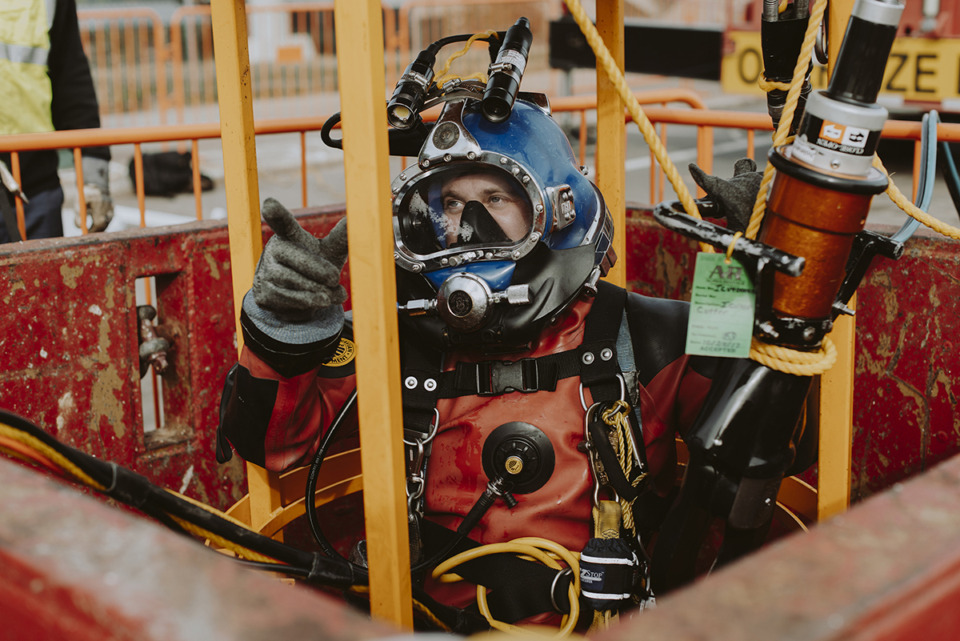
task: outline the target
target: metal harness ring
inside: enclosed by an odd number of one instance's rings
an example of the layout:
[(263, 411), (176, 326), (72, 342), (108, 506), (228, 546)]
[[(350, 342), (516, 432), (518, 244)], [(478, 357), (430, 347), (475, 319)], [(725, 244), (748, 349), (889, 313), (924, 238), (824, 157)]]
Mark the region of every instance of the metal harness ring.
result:
[(550, 599), (551, 605), (556, 612), (560, 614), (569, 614), (569, 612), (564, 612), (559, 606), (556, 601), (555, 592), (557, 586), (561, 578), (566, 575), (568, 576), (573, 574), (572, 568), (566, 567), (557, 572), (551, 584), (550, 591)]
[(425, 445), (431, 442), (437, 433), (440, 418), (438, 409), (434, 408), (434, 417), (428, 433), (425, 439), (419, 439), (415, 441), (409, 441), (405, 438), (402, 439), (404, 444), (411, 447), (415, 447), (418, 445)]
[[(627, 395), (626, 384), (622, 374), (618, 373), (616, 377), (620, 384), (620, 401), (627, 401)], [(579, 396), (582, 408), (586, 413), (590, 409), (587, 407), (583, 392), (584, 390), (582, 381), (579, 385)]]

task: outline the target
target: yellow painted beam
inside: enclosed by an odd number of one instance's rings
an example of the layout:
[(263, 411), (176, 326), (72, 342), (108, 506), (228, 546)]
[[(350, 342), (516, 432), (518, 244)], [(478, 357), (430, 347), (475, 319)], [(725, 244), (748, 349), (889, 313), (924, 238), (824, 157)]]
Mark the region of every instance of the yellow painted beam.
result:
[(211, 0), (211, 13), (216, 62), (224, 172), (230, 186), (226, 192), (235, 314), (238, 321), (237, 329), (238, 347), (243, 338), (238, 323), (243, 296), (252, 284), (254, 269), (262, 249), (256, 150), (252, 101), (251, 74), (247, 44), (247, 26), (244, 0)]
[[(820, 429), (818, 483), (818, 519), (823, 520), (844, 511), (849, 507), (851, 488), (851, 459), (852, 455), (855, 328), (855, 317), (844, 316), (838, 319), (830, 336), (838, 350), (838, 362), (821, 377), (820, 400)], [(832, 72), (855, 0), (830, 0), (828, 44), (829, 68)], [(848, 305), (852, 309), (856, 308), (855, 296)]]
[[(224, 173), (230, 187), (226, 193), (231, 264), (238, 349), (243, 346), (239, 320), (242, 298), (252, 285), (254, 269), (262, 249), (262, 240), (259, 210), (259, 194), (250, 69), (247, 39), (245, 0), (211, 0), (211, 10), (217, 74)], [(251, 511), (251, 527), (268, 522), (280, 505), (278, 477), (248, 462), (247, 469)]]
[(843, 512), (849, 507), (851, 488), (852, 445), (853, 433), (852, 425), (853, 415), (855, 321), (853, 317), (845, 316), (838, 319), (830, 335), (838, 351), (838, 360), (830, 370), (821, 376), (820, 401), (820, 426), (818, 488), (818, 520), (822, 520)]
[[(596, 156), (597, 184), (612, 215), (615, 227), (614, 248), (619, 260), (606, 278), (611, 283), (621, 286), (626, 284), (625, 269), (626, 248), (625, 229), (625, 157), (626, 153), (625, 106), (613, 84), (609, 81), (602, 67), (597, 68), (597, 133)], [(597, 29), (619, 68), (624, 69), (624, 13), (623, 0), (596, 0), (596, 23)]]
[(335, 17), (345, 166), (352, 304), (354, 312), (354, 333), (358, 348), (357, 362), (358, 402), (367, 544), (370, 567), (371, 613), (374, 617), (412, 629), (412, 609), (402, 430), (402, 420), (392, 227), (391, 223), (382, 16), (380, 2), (373, 0), (335, 0)]

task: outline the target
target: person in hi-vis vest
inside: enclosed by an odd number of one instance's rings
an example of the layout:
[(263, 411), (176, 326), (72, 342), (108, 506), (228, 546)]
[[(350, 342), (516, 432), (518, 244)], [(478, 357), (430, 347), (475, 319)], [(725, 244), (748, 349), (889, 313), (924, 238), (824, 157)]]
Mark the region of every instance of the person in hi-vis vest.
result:
[[(0, 135), (45, 132), (58, 130), (98, 128), (100, 124), (97, 99), (88, 61), (82, 49), (75, 0), (4, 0), (0, 5), (0, 106)], [(59, 158), (56, 150), (24, 151), (19, 154), (20, 187), (26, 198), (24, 209), (27, 239), (63, 236), (62, 209), (64, 197), (58, 173)], [(88, 230), (104, 231), (113, 217), (113, 206), (109, 190), (109, 167), (110, 151), (108, 147), (92, 147), (81, 150)], [(4, 216), (6, 224), (0, 225), (0, 243), (19, 239), (19, 231), (11, 228), (9, 216)], [(0, 154), (0, 160), (10, 169), (10, 154)]]

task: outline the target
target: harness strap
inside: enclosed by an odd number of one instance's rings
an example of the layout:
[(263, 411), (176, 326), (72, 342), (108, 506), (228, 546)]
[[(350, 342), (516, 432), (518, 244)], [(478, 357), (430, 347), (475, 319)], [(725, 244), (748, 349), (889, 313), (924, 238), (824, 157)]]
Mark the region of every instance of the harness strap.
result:
[[(442, 371), (443, 355), (438, 349), (408, 336), (402, 341), (403, 371), (403, 405), (405, 430), (414, 437), (428, 435), (434, 418), (437, 399), (465, 396), (496, 396), (512, 392), (531, 393), (539, 391), (554, 391), (559, 380), (579, 375), (583, 387), (588, 388), (594, 402), (621, 400), (625, 391), (619, 355), (622, 351), (624, 361), (632, 366), (634, 357), (629, 328), (625, 328), (627, 291), (601, 280), (593, 304), (585, 320), (583, 343), (579, 347), (559, 353), (513, 361), (497, 360), (457, 363), (452, 371)], [(636, 433), (641, 434), (641, 423), (635, 407), (631, 418)], [(646, 469), (645, 452), (640, 438), (639, 454), (642, 465)]]
[(495, 396), (511, 392), (532, 393), (538, 391), (555, 391), (558, 380), (579, 375), (579, 348), (537, 358), (526, 358), (515, 361), (483, 361), (475, 363), (458, 362), (453, 370), (440, 374), (439, 398), (452, 398), (471, 395), (488, 396)]
[(402, 370), (402, 401), (404, 430), (410, 432), (416, 437), (423, 437), (429, 433), (435, 416), (435, 410), (439, 392), (439, 380), (442, 363), (442, 353), (438, 350), (423, 344), (411, 336), (405, 336), (401, 342)]
[[(579, 376), (586, 387), (590, 387), (592, 393), (618, 399), (622, 390), (617, 378), (620, 373), (617, 357), (617, 349), (626, 298), (626, 291), (601, 281), (598, 295), (585, 321), (584, 339), (582, 345), (574, 349), (535, 358), (525, 358), (514, 361), (496, 360), (457, 363), (453, 370), (441, 373), (439, 365), (442, 360), (437, 350), (405, 341), (404, 360), (404, 404), (413, 407), (425, 408), (429, 403), (429, 399), (450, 398), (473, 395), (494, 396), (512, 392), (532, 393), (538, 391), (554, 391), (560, 379)], [(431, 363), (427, 356), (430, 352), (436, 356)], [(429, 389), (421, 388), (425, 381)]]
[(585, 324), (583, 344), (590, 347), (584, 350), (582, 358), (581, 382), (584, 387), (589, 388), (594, 401), (620, 399), (622, 391), (620, 378), (621, 370), (617, 356), (617, 342), (628, 292), (601, 280), (598, 284), (598, 289), (596, 297)]

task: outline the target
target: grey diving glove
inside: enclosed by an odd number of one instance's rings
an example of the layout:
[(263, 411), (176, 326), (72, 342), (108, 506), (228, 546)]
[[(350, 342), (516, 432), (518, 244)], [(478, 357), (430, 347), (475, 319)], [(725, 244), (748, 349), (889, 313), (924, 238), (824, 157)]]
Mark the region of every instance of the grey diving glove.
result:
[(762, 173), (758, 171), (756, 163), (750, 158), (742, 158), (736, 161), (734, 168), (734, 175), (730, 180), (726, 180), (707, 174), (694, 163), (689, 164), (689, 170), (694, 180), (718, 206), (720, 213), (726, 217), (728, 228), (734, 231), (745, 231), (749, 222), (762, 179)]
[(312, 320), (320, 310), (342, 304), (347, 298), (347, 292), (340, 282), (340, 274), (347, 257), (347, 234), (346, 219), (341, 219), (325, 238), (319, 239), (302, 228), (290, 212), (275, 199), (269, 198), (264, 201), (261, 213), (263, 218), (275, 233), (266, 245), (256, 269), (251, 291), (257, 305), (285, 322), (300, 323)]

